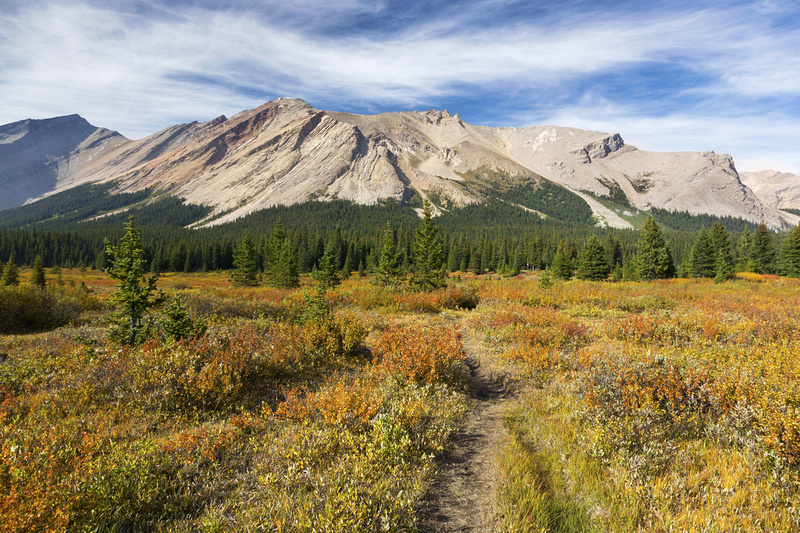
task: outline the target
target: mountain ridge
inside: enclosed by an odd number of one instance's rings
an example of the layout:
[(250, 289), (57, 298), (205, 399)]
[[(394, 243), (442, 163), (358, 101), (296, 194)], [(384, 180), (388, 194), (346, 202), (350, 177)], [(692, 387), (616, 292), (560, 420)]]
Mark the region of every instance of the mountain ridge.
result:
[(387, 198), (407, 203), (412, 197), (436, 198), (437, 210), (487, 201), (499, 190), (524, 183), (533, 188), (550, 181), (579, 195), (591, 207), (600, 223), (616, 227), (632, 227), (614, 204), (644, 210), (654, 207), (697, 214), (734, 216), (780, 228), (796, 224), (800, 218), (767, 204), (743, 183), (730, 156), (711, 152), (650, 153), (625, 144), (620, 135), (554, 126), (535, 126), (527, 128), (497, 128), (467, 124), (456, 114), (435, 110), (360, 115), (316, 109), (298, 98), (282, 98), (228, 117), (175, 125), (134, 142), (113, 131), (94, 127), (78, 115), (0, 125), (0, 208), (7, 208), (84, 183), (115, 183), (117, 192), (132, 192), (149, 188), (212, 208), (209, 221), (214, 224), (227, 222), (261, 209), (315, 199), (340, 198), (370, 205)]

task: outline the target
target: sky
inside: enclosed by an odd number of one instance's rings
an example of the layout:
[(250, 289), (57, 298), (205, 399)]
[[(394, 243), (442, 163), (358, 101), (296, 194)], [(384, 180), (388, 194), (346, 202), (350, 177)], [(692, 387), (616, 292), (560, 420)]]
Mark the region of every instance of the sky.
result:
[(712, 151), (732, 154), (739, 171), (770, 169), (800, 174), (800, 2), (779, 0), (745, 1), (550, 0), (534, 1), (490, 0), (170, 0), (0, 0), (0, 124), (78, 113), (92, 123), (137, 139), (175, 124), (234, 114), (282, 96), (299, 97), (318, 109), (366, 114), (393, 111), (446, 109), (471, 124), (518, 127), (550, 124), (621, 134), (626, 143), (647, 151)]

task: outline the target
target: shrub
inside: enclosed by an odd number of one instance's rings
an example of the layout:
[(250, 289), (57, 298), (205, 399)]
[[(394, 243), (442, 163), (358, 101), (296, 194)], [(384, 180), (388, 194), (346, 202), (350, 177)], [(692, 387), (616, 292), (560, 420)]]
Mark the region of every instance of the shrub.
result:
[(79, 288), (71, 289), (41, 291), (37, 287), (27, 284), (14, 286), (0, 286), (0, 332), (8, 332), (50, 329), (65, 325), (78, 318), (82, 311), (89, 309), (96, 309), (100, 307), (100, 302), (93, 296)]
[(415, 327), (391, 326), (376, 340), (374, 351), (377, 370), (408, 382), (418, 382), (431, 383), (439, 381), (451, 381), (457, 379), (464, 366), (461, 339), (455, 328), (413, 326)]

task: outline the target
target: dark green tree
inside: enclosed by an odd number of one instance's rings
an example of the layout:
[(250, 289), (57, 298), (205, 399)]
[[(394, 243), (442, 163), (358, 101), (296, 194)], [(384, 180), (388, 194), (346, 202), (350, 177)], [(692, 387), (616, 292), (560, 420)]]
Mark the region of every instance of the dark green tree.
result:
[(551, 268), (553, 276), (558, 279), (567, 280), (572, 279), (573, 273), (572, 262), (563, 243), (559, 243)]
[(40, 255), (37, 255), (33, 265), (33, 270), (31, 280), (31, 284), (34, 285), (43, 290), (45, 289), (47, 283), (41, 257)]
[(796, 278), (800, 278), (800, 222), (790, 232), (781, 245), (779, 262), (781, 275)]
[(325, 297), (328, 291), (341, 283), (341, 278), (335, 264), (336, 250), (337, 244), (333, 241), (329, 241), (326, 247), (317, 269), (312, 272), (312, 277), (316, 280), (317, 284), (315, 294), (306, 298), (307, 308), (305, 318), (306, 320), (319, 321), (326, 319), (330, 315), (330, 311), (327, 305)]
[(19, 275), (18, 270), (15, 264), (12, 256), (11, 256), (5, 266), (3, 270), (1, 280), (3, 285), (8, 286), (15, 286), (19, 284)]
[(204, 335), (207, 328), (205, 324), (199, 320), (196, 321), (191, 319), (186, 308), (182, 303), (181, 296), (176, 293), (171, 303), (164, 308), (163, 312), (164, 318), (161, 325), (166, 339), (171, 342), (176, 342), (186, 338), (191, 339)]
[(234, 269), (232, 273), (232, 279), (233, 285), (237, 287), (256, 286), (258, 283), (258, 271), (255, 246), (251, 238), (246, 234), (237, 247), (234, 253), (233, 262)]
[(119, 246), (113, 246), (106, 240), (105, 249), (110, 265), (106, 270), (110, 277), (119, 283), (117, 291), (111, 295), (110, 299), (117, 309), (111, 315), (109, 337), (124, 344), (133, 344), (145, 337), (148, 329), (144, 323), (145, 315), (149, 309), (160, 306), (164, 300), (164, 292), (156, 288), (157, 274), (147, 277), (145, 254), (139, 232), (135, 227), (132, 214), (125, 226), (126, 232)]
[(775, 255), (775, 251), (771, 233), (763, 221), (757, 228), (753, 235), (753, 245), (750, 258), (755, 272), (762, 274), (770, 274), (774, 272)]
[(717, 262), (724, 260), (733, 272), (734, 263), (734, 259), (732, 251), (731, 240), (729, 234), (720, 221), (715, 221), (711, 228), (710, 234), (713, 247), (717, 256)]
[(433, 224), (433, 210), (431, 204), (426, 200), (424, 204), (422, 223), (416, 234), (412, 247), (414, 257), (413, 270), (410, 281), (411, 285), (420, 290), (430, 290), (446, 286), (446, 273), (443, 263), (442, 241), (437, 236), (438, 229)]
[(264, 254), (264, 270), (269, 278), (273, 265), (277, 264), (281, 249), (284, 242), (288, 237), (282, 223), (281, 219), (278, 219), (268, 240)]
[(692, 247), (689, 258), (689, 275), (696, 278), (711, 278), (715, 276), (716, 272), (717, 255), (710, 235), (706, 232), (705, 228), (701, 228)]
[(387, 222), (382, 236), (381, 247), (373, 280), (374, 284), (381, 287), (395, 287), (399, 281), (400, 275), (400, 255), (397, 249), (395, 235), (390, 223)]
[(477, 246), (470, 252), (470, 259), (469, 268), (472, 273), (476, 275), (480, 275), (483, 274), (483, 262), (481, 258), (481, 252)]
[(577, 271), (577, 278), (582, 280), (599, 281), (607, 279), (610, 272), (610, 269), (606, 259), (606, 255), (604, 247), (596, 236), (592, 236), (588, 240), (581, 251)]
[(459, 252), (457, 244), (454, 241), (451, 246), (448, 254), (447, 263), (447, 267), (448, 271), (453, 272), (458, 271), (461, 263), (459, 257)]
[(649, 216), (644, 225), (640, 237), (635, 262), (636, 275), (641, 279), (646, 280), (663, 279), (671, 276), (674, 269), (672, 262), (671, 253), (666, 244), (659, 225)]
[(715, 283), (721, 283), (730, 279), (734, 271), (732, 263), (730, 260), (729, 254), (726, 254), (723, 248), (717, 250), (714, 280)]
[(740, 238), (738, 243), (737, 260), (736, 268), (740, 271), (747, 272), (751, 272), (755, 271), (755, 265), (752, 261), (753, 249), (753, 236), (748, 229), (745, 229)]
[(280, 246), (277, 256), (269, 272), (269, 281), (272, 286), (280, 288), (294, 288), (299, 287), (299, 275), (297, 266), (291, 244), (287, 237)]

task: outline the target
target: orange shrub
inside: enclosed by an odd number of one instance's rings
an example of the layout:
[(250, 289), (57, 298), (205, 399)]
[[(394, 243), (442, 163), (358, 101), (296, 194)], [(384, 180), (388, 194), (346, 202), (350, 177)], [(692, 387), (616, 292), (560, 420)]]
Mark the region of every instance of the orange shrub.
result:
[(430, 383), (454, 379), (463, 365), (463, 354), (460, 336), (455, 329), (431, 326), (399, 326), (390, 327), (381, 333), (375, 344), (374, 350), (376, 370), (380, 373), (387, 374), (409, 382), (425, 382)]
[(319, 391), (308, 393), (294, 388), (287, 393), (285, 401), (281, 403), (275, 413), (276, 418), (300, 421), (317, 421), (325, 425), (346, 427), (350, 430), (365, 429), (381, 407), (385, 400), (376, 383), (356, 379), (348, 383), (343, 380), (329, 381)]

